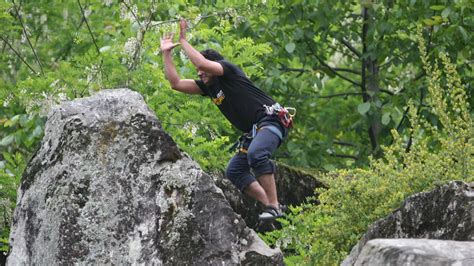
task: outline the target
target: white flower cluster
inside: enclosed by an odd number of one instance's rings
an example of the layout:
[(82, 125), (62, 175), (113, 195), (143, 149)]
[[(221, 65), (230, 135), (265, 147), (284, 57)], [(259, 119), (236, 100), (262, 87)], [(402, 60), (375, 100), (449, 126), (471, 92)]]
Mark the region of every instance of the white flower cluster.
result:
[(131, 63), (132, 59), (139, 48), (139, 43), (136, 37), (130, 37), (126, 42), (124, 45), (123, 51), (122, 53), (127, 56), (122, 58), (121, 62), (123, 63), (121, 64), (127, 64)]
[(202, 15), (200, 14), (197, 16), (196, 17), (193, 22), (194, 25), (198, 23), (199, 23), (202, 18)]
[(225, 8), (224, 11), (225, 13), (224, 18), (228, 20), (231, 20), (233, 23), (234, 28), (236, 28), (245, 21), (245, 17), (239, 14), (238, 10), (234, 8)]
[[(11, 203), (8, 199), (4, 198), (0, 198), (0, 209), (4, 211), (3, 212), (1, 216), (0, 214), (0, 226), (3, 228), (10, 225), (10, 224), (12, 220), (12, 215), (11, 217), (12, 212), (11, 207)], [(10, 176), (14, 175), (10, 173), (9, 173)]]
[(198, 129), (198, 126), (194, 123), (190, 122), (186, 122), (183, 127), (186, 131), (190, 132), (193, 137), (195, 137)]
[(245, 22), (245, 17), (241, 16), (236, 16), (235, 18), (234, 16), (233, 23), (234, 21), (233, 25), (235, 29), (236, 28), (241, 24), (244, 22)]
[(396, 95), (399, 94), (402, 89), (401, 87), (393, 86), (389, 84), (387, 88), (388, 90), (389, 91)]
[[(120, 18), (123, 20), (130, 20), (130, 21), (132, 24), (136, 22), (137, 22), (135, 17), (133, 14), (137, 15), (138, 17), (138, 8), (136, 5), (132, 4), (130, 0), (124, 0), (123, 2), (124, 4), (120, 6)], [(129, 9), (130, 7), (131, 11)]]
[(22, 44), (26, 44), (27, 42), (27, 37), (26, 35), (28, 31), (28, 26), (25, 26), (25, 31), (23, 31), (22, 35), (21, 33), (21, 38), (20, 43)]
[(123, 51), (126, 55), (131, 56), (132, 56), (135, 54), (136, 50), (137, 49), (139, 44), (137, 39), (134, 37), (132, 37), (128, 39), (124, 45)]
[(13, 101), (13, 96), (14, 95), (10, 94), (5, 98), (7, 99), (4, 99), (3, 103), (3, 107), (6, 107), (4, 108), (8, 107), (8, 106), (11, 101), (12, 99)]
[(100, 70), (98, 66), (94, 64), (90, 67), (86, 67), (87, 78), (87, 82), (88, 84), (94, 81), (94, 78), (98, 75)]
[(62, 14), (64, 21), (68, 21), (69, 15), (69, 10), (66, 8), (65, 7), (62, 11)]
[(92, 12), (92, 10), (90, 9), (85, 9), (84, 11), (84, 15), (87, 19), (89, 17)]
[(225, 8), (224, 11), (226, 14), (225, 16), (226, 18), (231, 17), (236, 17), (238, 14), (236, 9), (234, 8)]
[(104, 0), (104, 2), (103, 2), (105, 6), (110, 7), (112, 5), (113, 1), (114, 0)]
[(187, 62), (188, 58), (186, 54), (181, 50), (180, 49), (179, 54), (180, 58), (182, 62)]
[[(51, 91), (44, 91), (39, 94), (35, 94), (34, 98), (29, 101), (26, 105), (26, 109), (27, 113), (35, 112), (39, 112), (40, 116), (46, 116), (52, 108), (54, 106), (62, 102), (70, 100), (67, 96), (66, 92), (67, 88), (66, 86), (61, 84), (59, 79), (55, 79), (50, 85)], [(20, 92), (20, 94), (28, 95), (32, 96), (29, 90), (24, 88)]]
[(42, 14), (40, 17), (40, 23), (42, 24), (46, 22), (48, 18), (46, 14)]
[(56, 101), (54, 97), (55, 96), (49, 93), (43, 92), (42, 93), (42, 94), (28, 102), (26, 105), (26, 109), (27, 113), (37, 112), (42, 116), (46, 116), (54, 105), (56, 105)]

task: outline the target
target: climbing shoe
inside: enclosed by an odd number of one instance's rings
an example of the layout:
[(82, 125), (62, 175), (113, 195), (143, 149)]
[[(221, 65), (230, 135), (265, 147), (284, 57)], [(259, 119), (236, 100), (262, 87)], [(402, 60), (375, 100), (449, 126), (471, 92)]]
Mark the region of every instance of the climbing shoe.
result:
[(278, 218), (280, 218), (284, 216), (282, 209), (283, 206), (281, 204), (279, 208), (275, 208), (275, 207), (268, 205), (270, 206), (266, 206), (264, 211), (259, 215), (258, 220), (264, 222), (269, 222), (274, 221)]

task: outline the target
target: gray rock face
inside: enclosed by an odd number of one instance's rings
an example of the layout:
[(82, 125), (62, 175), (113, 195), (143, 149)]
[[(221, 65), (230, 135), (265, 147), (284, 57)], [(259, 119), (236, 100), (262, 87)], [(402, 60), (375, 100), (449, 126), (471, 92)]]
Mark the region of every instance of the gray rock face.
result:
[(356, 266), (365, 265), (454, 265), (465, 266), (474, 265), (474, 242), (468, 241), (463, 242), (459, 241), (430, 240), (426, 239), (376, 239), (368, 241), (362, 250), (355, 264)]
[(353, 265), (365, 245), (369, 240), (377, 238), (398, 238), (436, 239), (443, 240), (470, 241), (474, 241), (474, 183), (469, 184), (459, 181), (453, 181), (429, 192), (419, 193), (407, 198), (399, 209), (385, 218), (380, 220), (373, 224), (359, 242), (352, 250), (350, 254), (344, 261), (342, 265)]
[(39, 149), (29, 163), (21, 181), (10, 239), (11, 249), (7, 265), (109, 264), (120, 265), (190, 265), (283, 264), (281, 251), (268, 248), (232, 209), (219, 188), (215, 186), (211, 177), (204, 173), (196, 163), (180, 151), (169, 135), (163, 131), (158, 120), (139, 94), (126, 89), (102, 91), (92, 97), (65, 103), (51, 112), (46, 125), (44, 138)]

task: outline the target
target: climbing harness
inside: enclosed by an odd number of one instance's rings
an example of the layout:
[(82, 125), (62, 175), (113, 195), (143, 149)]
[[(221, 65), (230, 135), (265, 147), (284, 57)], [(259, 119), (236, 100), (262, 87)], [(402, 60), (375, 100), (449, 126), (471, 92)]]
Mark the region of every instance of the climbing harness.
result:
[(248, 151), (248, 149), (253, 138), (254, 137), (247, 134), (245, 134), (239, 138), (237, 145), (238, 151), (242, 153), (247, 153)]
[(281, 131), (274, 125), (265, 125), (261, 127), (258, 127), (257, 124), (254, 124), (251, 131), (248, 133), (246, 133), (239, 137), (238, 141), (237, 141), (229, 148), (229, 152), (233, 152), (236, 148), (239, 152), (246, 153), (247, 153), (249, 148), (250, 144), (255, 136), (256, 136), (257, 132), (265, 128), (269, 130), (278, 136), (281, 141), (283, 139), (283, 135)]
[[(260, 121), (252, 125), (252, 130), (248, 133), (243, 134), (233, 146), (229, 148), (229, 152), (231, 152), (237, 148), (238, 152), (247, 153), (251, 142), (256, 135), (258, 131), (263, 129), (267, 129), (278, 136), (280, 140), (283, 140), (283, 135), (280, 129), (276, 125), (265, 123), (265, 121)], [(289, 128), (293, 126), (293, 118), (296, 113), (296, 109), (291, 107), (282, 107), (280, 104), (276, 103), (271, 106), (263, 105), (265, 108), (265, 113), (270, 116), (277, 116), (284, 127)], [(265, 125), (259, 127), (258, 124), (263, 124)]]
[(293, 118), (296, 114), (296, 109), (292, 107), (284, 107), (279, 104), (280, 103), (276, 103), (270, 106), (264, 105), (262, 105), (266, 108), (265, 113), (268, 115), (276, 115), (280, 120), (283, 125), (287, 128), (291, 128), (293, 125)]

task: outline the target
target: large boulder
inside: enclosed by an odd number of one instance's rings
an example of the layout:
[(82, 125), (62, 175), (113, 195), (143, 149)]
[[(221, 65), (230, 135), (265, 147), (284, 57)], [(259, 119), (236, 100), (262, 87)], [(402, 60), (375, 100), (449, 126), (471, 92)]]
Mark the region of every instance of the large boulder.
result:
[(467, 184), (461, 181), (452, 181), (429, 192), (418, 193), (406, 199), (400, 208), (387, 217), (375, 222), (352, 250), (350, 254), (344, 261), (342, 265), (353, 265), (364, 247), (369, 240), (379, 238), (386, 239), (390, 238), (403, 239), (411, 238), (420, 239), (431, 239), (465, 241), (474, 241), (474, 183)]
[(368, 241), (362, 250), (355, 264), (356, 266), (365, 265), (467, 265), (474, 265), (474, 242), (470, 241), (453, 241), (443, 240), (421, 239), (376, 239)]
[(198, 164), (181, 152), (169, 135), (162, 130), (160, 123), (139, 94), (127, 89), (103, 90), (92, 97), (64, 103), (50, 113), (41, 146), (29, 163), (21, 181), (10, 238), (11, 250), (7, 261), (7, 265), (67, 265), (76, 264), (191, 265), (221, 265), (258, 264), (277, 265), (282, 264), (282, 253), (277, 249), (269, 249), (233, 210), (225, 198), (222, 190), (215, 186), (212, 178), (201, 170)]

